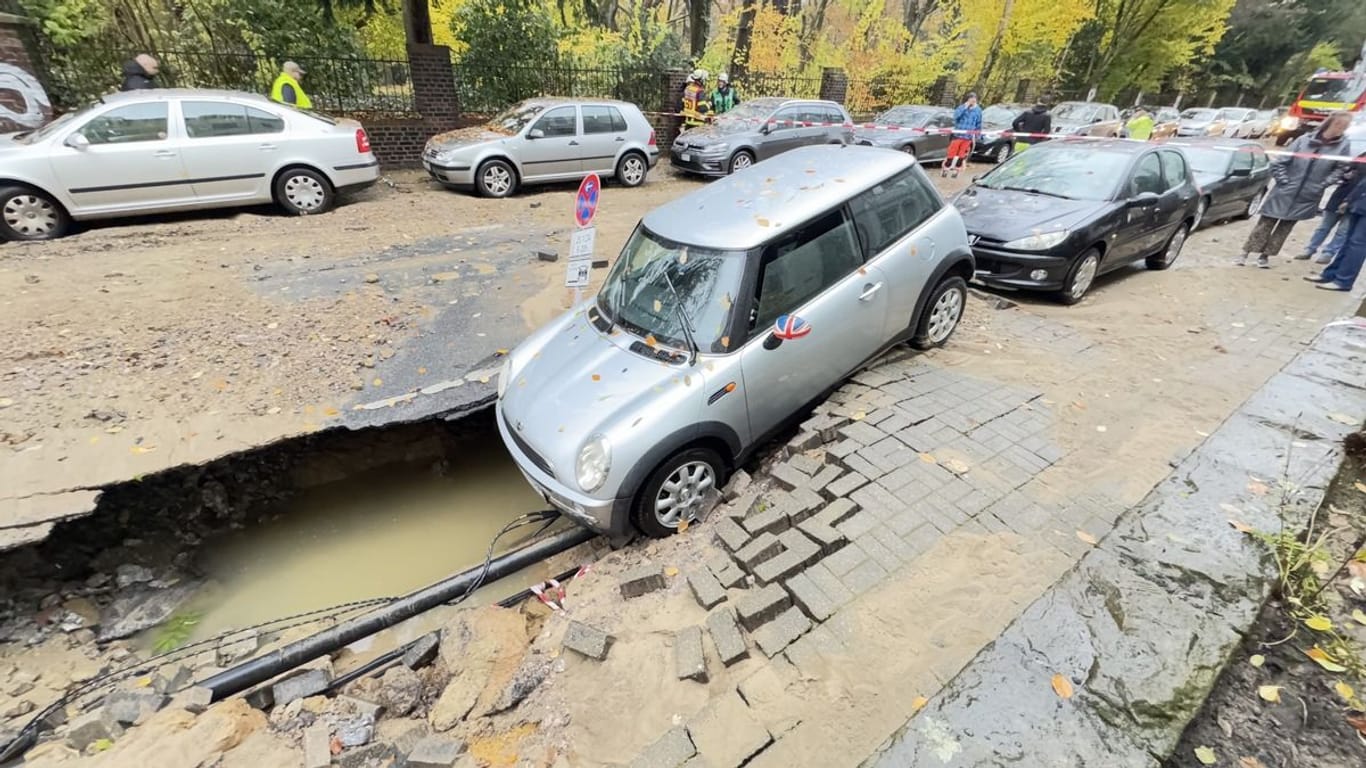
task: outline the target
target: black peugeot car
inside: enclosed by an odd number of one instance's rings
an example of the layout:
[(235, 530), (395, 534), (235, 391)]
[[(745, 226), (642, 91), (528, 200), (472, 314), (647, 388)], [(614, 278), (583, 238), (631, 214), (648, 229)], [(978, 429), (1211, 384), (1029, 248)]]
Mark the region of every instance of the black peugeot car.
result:
[(1262, 145), (1254, 141), (1212, 137), (1208, 138), (1183, 138), (1170, 141), (1165, 145), (1179, 147), (1189, 160), (1200, 195), (1194, 227), (1235, 218), (1247, 218), (1255, 214), (1263, 199), (1271, 179), (1269, 159)]
[(1055, 292), (1061, 302), (1072, 305), (1084, 297), (1097, 276), (1142, 258), (1150, 269), (1165, 269), (1175, 262), (1195, 221), (1199, 197), (1186, 157), (1176, 148), (1130, 141), (1062, 139), (1041, 144), (998, 165), (953, 199), (963, 217), (976, 260), (976, 278), (987, 286)]

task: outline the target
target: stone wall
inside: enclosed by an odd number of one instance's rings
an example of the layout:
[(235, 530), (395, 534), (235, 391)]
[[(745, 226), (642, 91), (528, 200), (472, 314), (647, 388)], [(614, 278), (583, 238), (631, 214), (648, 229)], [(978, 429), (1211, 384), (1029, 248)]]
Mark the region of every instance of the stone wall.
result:
[(371, 141), (372, 149), (384, 168), (419, 166), (423, 147), (430, 136), (462, 126), (461, 113), (448, 47), (436, 45), (414, 44), (408, 50), (416, 114), (409, 116), (375, 117), (355, 116), (363, 122)]
[(31, 46), (32, 22), (24, 17), (0, 12), (0, 133), (36, 128), (52, 118), (52, 109), (49, 97), (39, 75), (41, 71), (32, 52), (36, 49)]

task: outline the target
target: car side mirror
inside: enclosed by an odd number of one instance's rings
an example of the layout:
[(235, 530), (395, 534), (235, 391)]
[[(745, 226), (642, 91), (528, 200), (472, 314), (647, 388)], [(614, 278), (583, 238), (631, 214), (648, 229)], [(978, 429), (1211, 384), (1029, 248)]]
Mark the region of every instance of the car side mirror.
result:
[(1230, 174), (1233, 177), (1246, 177), (1251, 176), (1252, 170), (1251, 168), (1233, 168)]
[(782, 340), (774, 333), (770, 332), (764, 340), (762, 345), (765, 350), (773, 350), (778, 348), (782, 344)]
[(88, 138), (80, 132), (70, 134), (63, 143), (68, 147), (79, 150), (86, 150), (90, 145)]
[(758, 130), (761, 135), (767, 135), (771, 133), (772, 128), (772, 124), (766, 122), (760, 126)]
[(1132, 198), (1127, 201), (1127, 207), (1132, 208), (1140, 208), (1153, 206), (1157, 204), (1159, 200), (1159, 194), (1152, 192), (1143, 192)]
[(528, 132), (527, 137), (529, 139), (541, 139), (545, 137), (545, 133), (542, 129), (534, 128)]

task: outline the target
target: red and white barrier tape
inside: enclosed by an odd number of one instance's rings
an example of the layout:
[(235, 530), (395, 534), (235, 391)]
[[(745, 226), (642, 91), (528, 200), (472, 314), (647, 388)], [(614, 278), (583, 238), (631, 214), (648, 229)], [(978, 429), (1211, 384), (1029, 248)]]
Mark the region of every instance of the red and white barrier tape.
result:
[(529, 587), (530, 590), (540, 602), (548, 607), (554, 612), (567, 612), (566, 600), (567, 596), (566, 587), (567, 583), (579, 578), (589, 572), (590, 566), (586, 564), (581, 566), (575, 574), (568, 579), (566, 584), (562, 584), (554, 578)]

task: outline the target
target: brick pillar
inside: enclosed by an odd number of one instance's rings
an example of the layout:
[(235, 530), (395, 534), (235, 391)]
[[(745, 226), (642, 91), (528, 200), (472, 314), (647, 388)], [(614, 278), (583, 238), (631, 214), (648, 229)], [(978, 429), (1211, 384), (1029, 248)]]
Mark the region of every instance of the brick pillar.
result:
[(444, 46), (414, 44), (409, 46), (408, 52), (414, 97), (414, 105), (418, 113), (427, 121), (446, 126), (443, 130), (455, 127), (459, 119), (460, 111), (455, 83), (455, 79), (448, 48)]
[(40, 66), (41, 60), (36, 52), (33, 23), (28, 18), (0, 12), (0, 74), (4, 74), (4, 88), (0, 92), (0, 132), (11, 132), (39, 127), (52, 118), (53, 112), (50, 98), (44, 83), (45, 75)]
[(1015, 101), (1018, 103), (1029, 103), (1034, 100), (1032, 92), (1033, 88), (1033, 84), (1031, 80), (1027, 79), (1022, 79), (1017, 84), (1015, 95)]
[(690, 72), (686, 70), (676, 69), (663, 72), (660, 76), (661, 100), (660, 98), (661, 109), (659, 114), (655, 115), (654, 123), (656, 128), (657, 142), (664, 153), (672, 143), (674, 139), (682, 130), (682, 118), (677, 114), (681, 108), (682, 93), (687, 83)]
[(843, 69), (827, 67), (822, 69), (820, 89), (820, 98), (842, 104), (847, 100), (849, 79)]
[(931, 88), (931, 103), (943, 106), (956, 106), (959, 97), (957, 93), (958, 86), (955, 78), (944, 76), (937, 79)]

